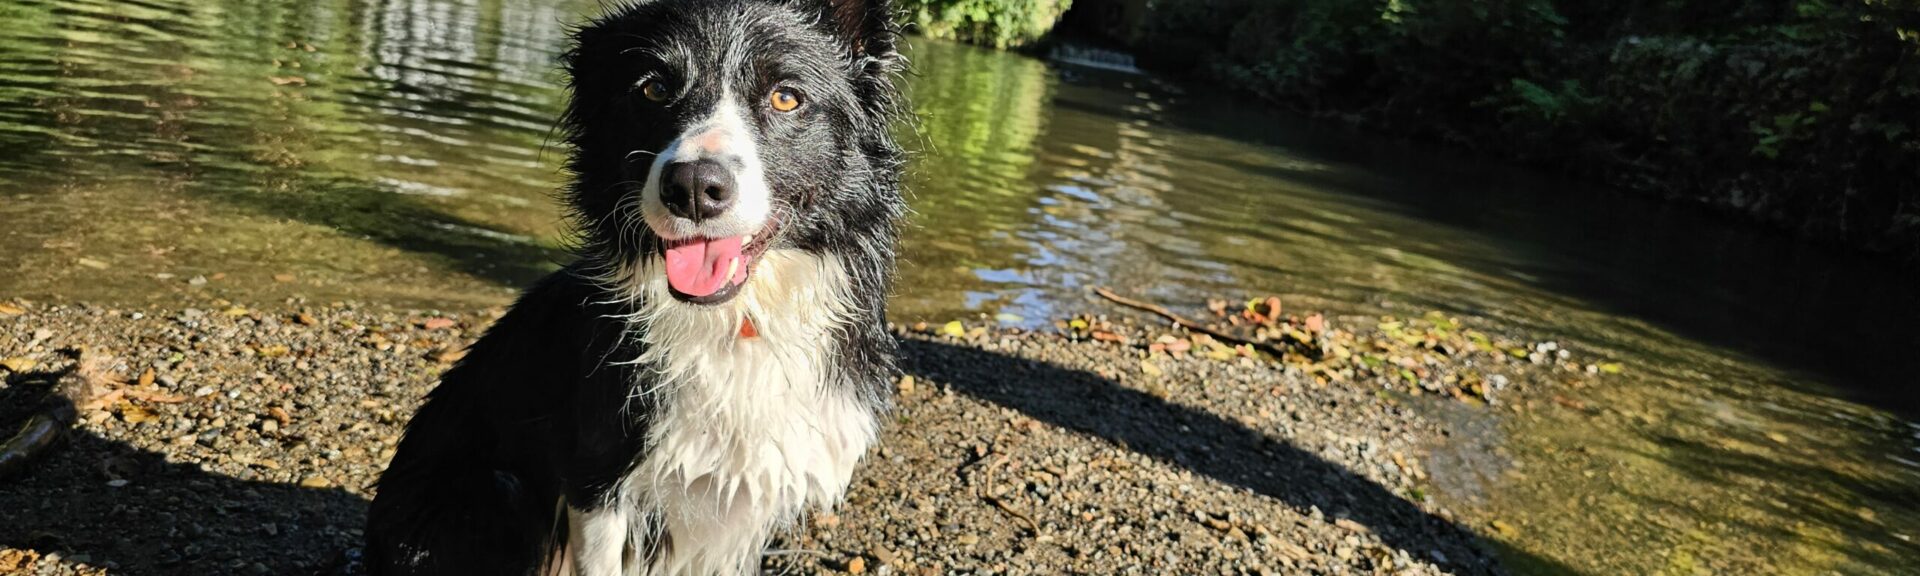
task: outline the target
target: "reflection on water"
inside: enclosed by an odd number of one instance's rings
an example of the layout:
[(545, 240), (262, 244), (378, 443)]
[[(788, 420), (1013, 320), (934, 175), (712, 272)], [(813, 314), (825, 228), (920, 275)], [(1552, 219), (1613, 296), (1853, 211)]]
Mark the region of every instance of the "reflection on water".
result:
[[(1435, 448), (1435, 493), (1469, 519), (1518, 551), (1594, 573), (1896, 572), (1919, 563), (1920, 428), (1872, 405), (1917, 411), (1913, 281), (1864, 262), (1558, 181), (1342, 139), (1193, 88), (920, 40), (909, 85), (921, 122), (901, 130), (921, 150), (910, 171), (913, 208), (895, 318), (937, 320), (996, 313), (1005, 322), (1039, 324), (1069, 312), (1104, 309), (1085, 299), (1085, 287), (1105, 284), (1192, 309), (1207, 297), (1279, 293), (1292, 308), (1413, 316), (1434, 309), (1625, 363), (1627, 373), (1588, 387), (1536, 382), (1542, 397), (1504, 409), (1433, 406), (1432, 414), (1457, 425), (1459, 441)], [(298, 295), (432, 305), (497, 304), (562, 258), (562, 224), (549, 196), (562, 178), (548, 140), (562, 97), (552, 63), (568, 23), (593, 10), (593, 3), (404, 1), (325, 3), (158, 0), (130, 3), (17, 1), (0, 8), (0, 200), (0, 295), (130, 304), (194, 302), (221, 297), (258, 302)]]
[(9, 200), (0, 215), (8, 225), (0, 244), (14, 265), (0, 279), (0, 288), (10, 293), (59, 294), (78, 300), (165, 300), (200, 291), (213, 294), (296, 293), (409, 301), (499, 301), (508, 287), (547, 270), (559, 220), (547, 196), (559, 180), (541, 146), (559, 100), (551, 58), (578, 9), (519, 3), (401, 2), (338, 4), (231, 2), (14, 2), (0, 9), (9, 24), (0, 36), (0, 177)]

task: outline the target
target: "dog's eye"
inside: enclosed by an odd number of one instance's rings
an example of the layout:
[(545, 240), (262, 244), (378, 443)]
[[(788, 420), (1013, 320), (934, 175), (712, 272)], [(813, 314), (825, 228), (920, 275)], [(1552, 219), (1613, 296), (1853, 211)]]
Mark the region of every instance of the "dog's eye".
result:
[(643, 96), (647, 99), (654, 102), (662, 102), (668, 99), (671, 95), (670, 91), (664, 82), (656, 78), (649, 78), (642, 81), (640, 86), (640, 90)]
[(769, 97), (769, 105), (775, 110), (781, 112), (792, 112), (801, 106), (802, 102), (800, 94), (791, 88), (782, 87), (774, 90)]

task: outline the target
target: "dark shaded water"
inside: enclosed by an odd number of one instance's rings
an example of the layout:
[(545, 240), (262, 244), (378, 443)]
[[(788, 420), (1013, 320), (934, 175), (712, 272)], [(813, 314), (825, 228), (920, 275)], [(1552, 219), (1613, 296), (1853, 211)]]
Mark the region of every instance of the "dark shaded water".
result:
[[(1464, 432), (1435, 456), (1439, 496), (1477, 520), (1516, 527), (1491, 536), (1526, 552), (1593, 573), (1748, 571), (1876, 573), (1920, 564), (1920, 428), (1895, 414), (1920, 408), (1916, 282), (1873, 262), (1787, 242), (1693, 214), (1533, 175), (1344, 138), (1190, 87), (918, 40), (910, 88), (922, 120), (910, 133), (922, 153), (912, 167), (913, 215), (895, 315), (900, 320), (975, 318), (1030, 325), (1101, 307), (1083, 290), (1105, 284), (1193, 310), (1208, 296), (1280, 295), (1291, 308), (1405, 316), (1435, 310), (1624, 363), (1627, 372), (1603, 386), (1552, 391), (1602, 411), (1434, 409)], [(121, 304), (352, 298), (430, 306), (496, 305), (563, 258), (563, 223), (551, 201), (562, 151), (547, 147), (561, 97), (552, 63), (565, 29), (593, 6), (519, 2), (14, 2), (0, 8), (0, 188), (0, 295)]]

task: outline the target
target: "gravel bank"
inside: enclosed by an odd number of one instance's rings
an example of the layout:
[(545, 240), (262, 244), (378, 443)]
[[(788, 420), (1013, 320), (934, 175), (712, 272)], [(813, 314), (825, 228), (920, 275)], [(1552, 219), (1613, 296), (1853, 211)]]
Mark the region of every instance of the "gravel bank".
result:
[[(979, 329), (964, 337), (903, 331), (905, 372), (895, 421), (861, 471), (847, 502), (781, 541), (767, 568), (798, 573), (946, 574), (1099, 574), (1486, 573), (1499, 571), (1484, 545), (1423, 496), (1423, 450), (1443, 433), (1407, 406), (1366, 386), (1317, 384), (1305, 374), (1250, 359), (1154, 354), (1148, 362), (1144, 348), (1045, 333)], [(161, 311), (25, 305), (0, 308), (0, 421), (9, 435), (49, 393), (75, 399), (78, 424), (60, 447), (0, 484), (0, 574), (352, 574), (366, 501), (409, 413), (493, 313), (450, 314), (295, 301), (260, 310), (237, 307)], [(1126, 324), (1132, 342), (1148, 342), (1153, 333)]]

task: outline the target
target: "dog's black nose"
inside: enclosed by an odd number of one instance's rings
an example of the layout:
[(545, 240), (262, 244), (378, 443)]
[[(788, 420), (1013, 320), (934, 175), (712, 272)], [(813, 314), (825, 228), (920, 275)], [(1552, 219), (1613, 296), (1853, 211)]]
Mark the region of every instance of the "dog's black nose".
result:
[(673, 214), (698, 221), (724, 214), (732, 205), (737, 192), (732, 172), (715, 160), (702, 160), (669, 163), (662, 171), (662, 201)]

